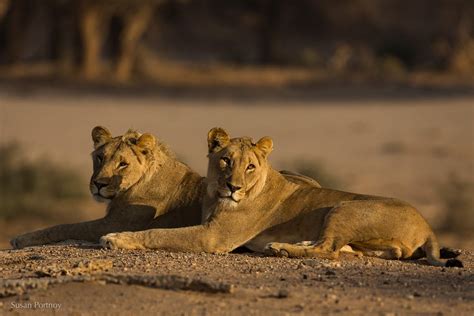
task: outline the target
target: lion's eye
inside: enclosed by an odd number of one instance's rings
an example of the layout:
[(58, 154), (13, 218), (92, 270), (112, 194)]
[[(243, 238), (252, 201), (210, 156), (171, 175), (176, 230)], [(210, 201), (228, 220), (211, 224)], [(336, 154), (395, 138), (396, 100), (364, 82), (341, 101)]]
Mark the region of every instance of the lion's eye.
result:
[(230, 165), (230, 159), (226, 157), (222, 157), (221, 159), (225, 164)]
[(100, 165), (102, 163), (103, 159), (104, 158), (100, 155), (97, 155), (96, 158), (97, 161)]
[(250, 164), (247, 166), (247, 170), (250, 171), (254, 170), (255, 169), (255, 165), (254, 164)]
[(118, 167), (119, 169), (126, 168), (129, 164), (127, 162), (123, 161), (121, 162), (120, 162)]

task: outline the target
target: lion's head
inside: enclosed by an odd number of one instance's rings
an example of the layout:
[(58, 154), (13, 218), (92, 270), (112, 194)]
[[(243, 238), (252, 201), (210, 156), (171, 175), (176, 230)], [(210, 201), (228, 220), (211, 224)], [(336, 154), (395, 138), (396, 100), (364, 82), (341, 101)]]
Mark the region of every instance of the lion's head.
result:
[(264, 187), (269, 167), (267, 158), (273, 148), (273, 143), (270, 137), (263, 137), (258, 142), (254, 143), (252, 139), (248, 137), (235, 138), (231, 139), (227, 132), (221, 128), (214, 128), (209, 131), (208, 135), (209, 161), (207, 178), (208, 182), (207, 191), (208, 195), (215, 198), (229, 206), (235, 206), (244, 198), (251, 198), (259, 194)]
[(106, 202), (111, 200), (119, 194), (126, 191), (141, 180), (146, 174), (154, 163), (156, 158), (154, 153), (157, 144), (154, 136), (147, 133), (143, 134), (130, 130), (122, 136), (112, 137), (111, 133), (104, 127), (98, 126), (92, 130), (92, 137), (94, 144), (94, 150), (92, 154), (93, 164), (93, 173), (90, 182), (90, 190), (95, 199), (99, 201)]

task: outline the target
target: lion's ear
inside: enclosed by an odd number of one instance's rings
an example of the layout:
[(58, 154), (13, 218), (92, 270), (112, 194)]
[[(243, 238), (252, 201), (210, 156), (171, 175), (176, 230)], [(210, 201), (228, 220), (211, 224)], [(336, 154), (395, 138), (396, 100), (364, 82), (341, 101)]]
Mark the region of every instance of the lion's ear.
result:
[(155, 147), (156, 143), (155, 137), (151, 134), (147, 133), (143, 133), (137, 140), (137, 141), (136, 145), (143, 149), (143, 150), (147, 151), (151, 150)]
[(263, 137), (256, 143), (257, 148), (261, 150), (264, 154), (266, 156), (272, 152), (273, 148), (273, 142), (271, 138), (267, 136)]
[(228, 145), (230, 141), (230, 137), (224, 129), (217, 127), (211, 129), (208, 133), (208, 147), (209, 153), (211, 153), (219, 151), (224, 148)]
[(94, 149), (96, 149), (106, 143), (112, 139), (112, 135), (108, 129), (104, 127), (100, 126), (97, 126), (92, 129), (92, 139), (94, 143)]

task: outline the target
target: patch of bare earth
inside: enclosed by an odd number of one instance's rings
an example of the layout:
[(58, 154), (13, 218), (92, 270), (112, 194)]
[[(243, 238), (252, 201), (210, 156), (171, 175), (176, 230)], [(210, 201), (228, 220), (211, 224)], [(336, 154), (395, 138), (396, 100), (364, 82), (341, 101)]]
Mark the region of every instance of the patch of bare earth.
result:
[(91, 246), (78, 244), (26, 248), (22, 250), (4, 250), (0, 252), (0, 314), (29, 313), (33, 314), (59, 312), (92, 314), (141, 312), (175, 314), (251, 314), (323, 314), (330, 313), (357, 314), (378, 313), (382, 315), (411, 314), (468, 315), (474, 314), (474, 253), (466, 250), (460, 257), (466, 268), (442, 268), (427, 266), (424, 261), (393, 261), (344, 255), (337, 261), (314, 259), (295, 259), (267, 257), (249, 253), (218, 255), (205, 254), (173, 253), (162, 251), (142, 251), (106, 250)]

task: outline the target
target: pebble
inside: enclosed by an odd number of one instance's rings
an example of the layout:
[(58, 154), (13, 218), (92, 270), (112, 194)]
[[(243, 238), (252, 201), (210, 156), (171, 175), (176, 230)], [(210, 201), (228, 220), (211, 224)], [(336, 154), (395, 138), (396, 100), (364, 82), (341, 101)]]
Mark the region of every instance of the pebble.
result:
[(304, 265), (311, 267), (315, 267), (318, 266), (318, 262), (316, 260), (310, 259), (306, 259), (304, 260), (299, 264)]
[(338, 300), (338, 296), (334, 294), (325, 294), (325, 296), (324, 297), (329, 300), (335, 301)]
[(285, 298), (289, 297), (289, 291), (285, 289), (280, 289), (277, 294), (276, 297), (279, 298)]

